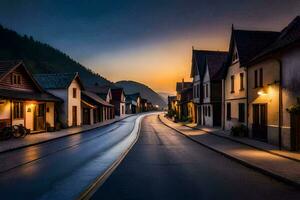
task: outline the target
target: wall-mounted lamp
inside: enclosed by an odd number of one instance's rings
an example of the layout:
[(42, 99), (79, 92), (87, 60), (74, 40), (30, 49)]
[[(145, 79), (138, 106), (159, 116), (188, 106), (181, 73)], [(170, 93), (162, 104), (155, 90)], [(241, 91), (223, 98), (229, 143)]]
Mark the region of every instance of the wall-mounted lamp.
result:
[(259, 96), (263, 96), (267, 95), (267, 92), (263, 90), (259, 90), (261, 91), (257, 91), (259, 92), (257, 93)]

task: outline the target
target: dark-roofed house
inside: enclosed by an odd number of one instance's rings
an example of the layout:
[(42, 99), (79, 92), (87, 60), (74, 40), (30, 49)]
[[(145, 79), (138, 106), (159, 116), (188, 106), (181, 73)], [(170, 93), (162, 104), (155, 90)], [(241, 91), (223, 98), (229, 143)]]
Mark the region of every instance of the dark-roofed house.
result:
[(81, 98), (82, 106), (81, 104), (82, 110), (82, 123), (85, 125), (93, 124), (105, 121), (106, 120), (112, 119), (114, 117), (109, 113), (112, 113), (113, 109), (113, 105), (107, 102), (101, 98), (97, 94), (87, 91), (82, 91), (81, 94)]
[(140, 93), (136, 93), (132, 94), (125, 95), (126, 97), (126, 114), (132, 114), (139, 113), (141, 109), (141, 98)]
[(179, 107), (179, 115), (178, 119), (182, 121), (188, 121), (192, 122), (194, 115), (195, 115), (193, 107), (194, 107), (194, 105), (192, 101), (193, 97), (193, 89), (190, 85), (190, 87), (184, 88), (184, 89), (180, 91), (180, 100), (179, 98), (177, 104)]
[[(112, 105), (112, 98), (111, 87), (113, 86), (101, 85), (95, 84), (95, 85), (85, 88), (85, 90), (93, 93), (100, 97), (102, 99), (106, 101), (107, 103)], [(109, 119), (113, 119), (115, 116), (115, 114), (114, 107), (110, 107), (104, 106), (103, 109), (104, 114), (103, 117), (104, 117), (103, 119), (104, 121)]]
[(195, 115), (193, 121), (194, 122), (198, 124), (202, 124), (204, 123), (204, 119), (202, 107), (203, 99), (203, 91), (204, 93), (203, 86), (203, 81), (206, 69), (207, 57), (210, 56), (214, 56), (216, 53), (216, 51), (204, 50), (199, 50), (193, 49), (192, 52), (192, 59), (191, 74), (190, 76), (193, 80), (193, 93), (194, 111)]
[(300, 103), (300, 18), (298, 15), (290, 24), (279, 33), (274, 34), (278, 36), (264, 49), (248, 62), (248, 96), (249, 110), (248, 127), (250, 131), (250, 137), (265, 141), (283, 148), (294, 150), (300, 150), (300, 115), (299, 113)]
[(23, 124), (22, 125), (34, 132), (41, 132), (46, 131), (48, 127), (55, 127), (56, 117), (56, 107), (62, 100), (55, 96), (44, 91), (40, 85), (34, 79), (22, 61), (2, 61), (0, 64), (0, 129), (7, 126)]
[(201, 115), (199, 123), (200, 125), (215, 126), (221, 126), (222, 118), (222, 88), (223, 83), (222, 81), (224, 74), (224, 63), (227, 58), (228, 52), (222, 52), (218, 51), (212, 52), (212, 50), (209, 54), (205, 55), (205, 60), (204, 64), (205, 68), (202, 84), (203, 91), (203, 95), (201, 101)]
[(36, 74), (34, 77), (41, 86), (48, 92), (60, 98), (64, 101), (59, 110), (59, 120), (62, 124), (65, 127), (78, 126), (82, 124), (81, 113), (81, 91), (83, 90), (83, 86), (80, 80), (78, 73), (60, 73), (58, 74)]
[(278, 35), (278, 32), (264, 31), (237, 30), (232, 27), (228, 58), (226, 62), (226, 68), (227, 72), (226, 76), (224, 80), (225, 84), (224, 93), (224, 102), (225, 106), (224, 119), (224, 123), (223, 125), (226, 130), (229, 130), (233, 127), (241, 126), (242, 125), (247, 126), (248, 121), (247, 114), (248, 109), (247, 104), (247, 88), (253, 86), (247, 86), (247, 75), (246, 64), (253, 58), (274, 41)]
[(177, 100), (176, 107), (177, 105), (176, 112), (177, 110), (176, 114), (176, 118), (180, 120), (181, 120), (186, 117), (183, 112), (183, 106), (185, 106), (185, 105), (180, 103), (182, 99), (183, 96), (182, 95), (185, 90), (192, 87), (193, 83), (191, 82), (185, 82), (183, 78), (182, 81), (183, 82), (177, 82), (176, 85), (176, 94), (177, 92), (176, 97)]
[(123, 88), (112, 88), (111, 90), (112, 98), (112, 102), (110, 102), (114, 105), (115, 115), (120, 116), (124, 115), (125, 113), (125, 99), (126, 101), (125, 94)]

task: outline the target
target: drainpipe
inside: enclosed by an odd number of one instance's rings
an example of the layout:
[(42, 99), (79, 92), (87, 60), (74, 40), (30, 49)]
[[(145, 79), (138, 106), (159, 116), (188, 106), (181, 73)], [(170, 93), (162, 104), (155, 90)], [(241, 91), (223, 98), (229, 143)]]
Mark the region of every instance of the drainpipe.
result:
[(280, 59), (276, 59), (277, 63), (278, 61), (279, 67), (279, 106), (278, 111), (279, 109), (278, 118), (279, 116), (278, 123), (278, 144), (280, 151), (282, 148), (282, 116), (283, 112), (282, 108), (283, 110), (282, 99), (282, 63)]
[(225, 79), (222, 79), (222, 99), (223, 97), (222, 102), (222, 130), (225, 130), (225, 115), (226, 117), (225, 110)]

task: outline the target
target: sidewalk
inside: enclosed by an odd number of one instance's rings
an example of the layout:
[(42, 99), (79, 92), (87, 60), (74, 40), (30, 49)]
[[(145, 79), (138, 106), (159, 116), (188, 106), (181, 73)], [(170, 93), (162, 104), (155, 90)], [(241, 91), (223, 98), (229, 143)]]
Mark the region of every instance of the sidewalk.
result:
[(47, 132), (27, 135), (25, 138), (19, 138), (0, 141), (0, 153), (26, 147), (45, 142), (63, 137), (70, 136), (76, 134), (85, 132), (94, 129), (108, 125), (117, 122), (126, 118), (133, 115), (125, 115), (121, 117), (116, 117), (116, 118), (99, 123), (91, 125), (85, 125), (78, 127), (69, 128), (54, 132)]
[(195, 124), (184, 124), (184, 125), (192, 128), (195, 129), (201, 130), (215, 135), (221, 137), (250, 146), (256, 148), (260, 150), (266, 151), (270, 153), (300, 162), (300, 152), (293, 152), (285, 150), (284, 149), (280, 150), (279, 147), (265, 142), (263, 142), (245, 137), (235, 137), (230, 134), (230, 131), (226, 131), (222, 130), (219, 128), (208, 127), (202, 126), (198, 126)]
[(271, 153), (264, 150), (260, 150), (256, 148), (238, 142), (214, 135), (216, 131), (212, 134), (205, 131), (189, 127), (179, 123), (175, 123), (166, 118), (162, 115), (159, 115), (160, 120), (166, 125), (175, 130), (186, 136), (196, 142), (211, 149), (212, 150), (222, 154), (225, 156), (235, 160), (248, 167), (253, 168), (263, 173), (285, 182), (300, 187), (300, 162)]

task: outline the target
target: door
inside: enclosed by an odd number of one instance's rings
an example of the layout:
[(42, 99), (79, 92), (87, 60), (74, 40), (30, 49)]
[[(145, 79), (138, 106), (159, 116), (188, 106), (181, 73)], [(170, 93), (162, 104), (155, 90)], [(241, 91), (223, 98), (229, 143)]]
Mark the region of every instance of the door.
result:
[(267, 104), (254, 104), (253, 107), (253, 122), (252, 129), (253, 137), (260, 140), (267, 141)]
[(77, 106), (72, 106), (72, 126), (77, 126)]
[(291, 113), (290, 118), (291, 116), (291, 150), (294, 151), (299, 151), (300, 149), (300, 114), (296, 113)]
[(90, 124), (90, 109), (88, 108), (83, 108), (83, 124), (88, 125)]
[(40, 104), (36, 104), (35, 108), (34, 117), (34, 131), (41, 131), (46, 130), (46, 122), (45, 120), (46, 116), (45, 118), (46, 113), (45, 108), (46, 110), (46, 104), (44, 103)]

